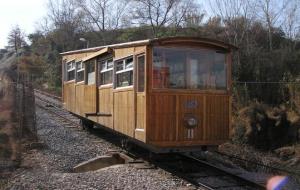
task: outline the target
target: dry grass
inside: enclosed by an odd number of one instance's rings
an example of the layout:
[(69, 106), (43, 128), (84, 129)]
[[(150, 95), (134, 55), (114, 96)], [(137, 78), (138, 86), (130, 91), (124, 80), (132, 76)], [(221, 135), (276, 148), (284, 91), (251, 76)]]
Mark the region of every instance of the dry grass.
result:
[(274, 152), (270, 152), (260, 151), (250, 146), (246, 146), (238, 145), (230, 143), (225, 143), (219, 147), (219, 151), (226, 154), (243, 159), (251, 161), (252, 162), (245, 162), (238, 160), (233, 160), (235, 163), (246, 169), (253, 171), (264, 172), (268, 172), (272, 173), (275, 171), (268, 168), (269, 167), (266, 168), (262, 166), (258, 166), (254, 163), (258, 163), (260, 164), (277, 168), (288, 171), (292, 173), (300, 173), (300, 146), (299, 144), (294, 146), (288, 147), (287, 148), (296, 150), (294, 151), (296, 152), (287, 159), (283, 157), (281, 157), (277, 154)]

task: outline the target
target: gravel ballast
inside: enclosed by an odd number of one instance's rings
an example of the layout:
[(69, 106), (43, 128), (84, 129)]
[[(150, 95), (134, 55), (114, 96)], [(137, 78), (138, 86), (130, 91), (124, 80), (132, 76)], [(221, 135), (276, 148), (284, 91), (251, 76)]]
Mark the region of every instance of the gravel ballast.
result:
[(44, 110), (37, 108), (37, 127), (39, 139), (44, 145), (27, 151), (24, 155), (22, 166), (12, 174), (10, 180), (4, 189), (156, 189), (196, 189), (184, 180), (178, 178), (163, 170), (151, 167), (145, 168), (132, 164), (117, 165), (91, 172), (81, 173), (72, 173), (72, 168), (82, 162), (101, 155), (105, 155), (109, 150), (120, 150), (120, 148), (109, 142), (85, 131), (75, 128), (63, 126)]

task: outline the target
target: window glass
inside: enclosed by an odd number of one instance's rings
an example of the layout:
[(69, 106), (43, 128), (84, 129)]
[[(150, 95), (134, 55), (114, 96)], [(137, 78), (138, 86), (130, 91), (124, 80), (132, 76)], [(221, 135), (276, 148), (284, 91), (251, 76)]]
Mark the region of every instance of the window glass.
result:
[(77, 82), (80, 82), (84, 80), (84, 70), (77, 72)]
[(90, 62), (86, 62), (87, 78), (86, 84), (91, 85), (91, 84), (95, 84), (95, 66), (94, 61), (88, 61)]
[(137, 76), (138, 89), (137, 87), (138, 92), (144, 92), (145, 80), (145, 56), (143, 55), (144, 56), (140, 56), (137, 58), (138, 64), (137, 62), (138, 66), (138, 70), (137, 72), (138, 78)]
[(72, 63), (70, 62), (71, 63), (67, 63), (67, 70), (70, 70), (72, 67)]
[(209, 71), (209, 66), (212, 61), (213, 57), (213, 52), (211, 51), (207, 51), (203, 50), (198, 52), (193, 52), (189, 54), (189, 68), (188, 73), (190, 73), (190, 83), (189, 87), (192, 89), (202, 89), (207, 88), (205, 87), (209, 85), (209, 78), (210, 80)]
[(125, 65), (125, 69), (133, 68), (133, 58), (128, 58), (127, 60), (126, 58)]
[(82, 62), (80, 61), (79, 60), (76, 64), (76, 69), (79, 70), (83, 69)]
[(71, 71), (69, 71), (67, 77), (68, 75), (68, 81), (74, 80), (75, 78), (75, 70)]
[(111, 71), (108, 71), (101, 73), (101, 85), (110, 84), (112, 83), (113, 70), (109, 70)]
[(183, 89), (226, 89), (227, 84), (226, 69), (226, 54), (222, 53), (218, 53), (214, 50), (195, 49), (183, 48), (171, 48), (155, 47), (153, 53), (153, 87), (156, 88)]
[(212, 72), (215, 76), (216, 88), (219, 89), (226, 89), (226, 72), (227, 68), (225, 62), (226, 58), (225, 54), (220, 53), (216, 53), (215, 56), (214, 64), (213, 65)]
[(70, 61), (72, 62), (67, 63), (67, 81), (70, 81), (75, 79), (75, 61)]
[(112, 81), (113, 77), (113, 60), (111, 57), (110, 59), (102, 61), (103, 62), (100, 62), (101, 69), (99, 74), (100, 80), (100, 85), (111, 84), (113, 80)]
[(118, 61), (116, 64), (116, 71), (120, 71), (124, 69), (124, 66), (123, 61)]
[(105, 70), (106, 68), (106, 63), (107, 62), (103, 61), (99, 64), (101, 64), (101, 70)]
[(133, 71), (128, 71), (126, 72), (125, 72), (117, 74), (117, 87), (124, 87), (133, 85)]
[(113, 59), (109, 59), (107, 62), (107, 69), (112, 69), (113, 67)]
[(186, 88), (186, 81), (185, 72), (186, 66), (185, 61), (186, 63), (186, 57), (184, 52), (182, 51), (174, 51), (170, 50), (172, 51), (166, 51), (166, 67), (168, 70), (169, 79), (168, 80), (169, 86), (172, 88)]
[(133, 57), (132, 57), (119, 61), (116, 62), (116, 87), (124, 87), (133, 85)]
[(80, 61), (76, 63), (76, 82), (80, 82), (84, 80), (84, 70), (82, 61)]

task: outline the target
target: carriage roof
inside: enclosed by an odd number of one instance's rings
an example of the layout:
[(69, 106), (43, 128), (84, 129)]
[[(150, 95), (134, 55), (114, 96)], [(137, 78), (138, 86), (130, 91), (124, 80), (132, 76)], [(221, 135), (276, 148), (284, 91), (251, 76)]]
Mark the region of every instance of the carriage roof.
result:
[(155, 45), (153, 44), (164, 45), (180, 43), (193, 43), (211, 46), (218, 48), (227, 49), (225, 50), (237, 49), (237, 47), (233, 45), (217, 40), (207, 38), (193, 37), (167, 37), (163, 38), (158, 38), (142, 40), (123, 43), (114, 44), (108, 45), (89, 48), (83, 49), (64, 52), (59, 55), (67, 55), (79, 53), (92, 52), (96, 52), (104, 49), (115, 48), (119, 48), (132, 47), (146, 45)]

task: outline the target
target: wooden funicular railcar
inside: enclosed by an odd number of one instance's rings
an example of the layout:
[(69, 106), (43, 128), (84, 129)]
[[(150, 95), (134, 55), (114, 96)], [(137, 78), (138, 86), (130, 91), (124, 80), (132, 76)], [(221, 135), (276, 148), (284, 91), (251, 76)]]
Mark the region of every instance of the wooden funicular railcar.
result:
[(169, 37), (171, 38), (152, 39), (71, 51), (62, 53), (63, 65), (63, 98), (64, 108), (81, 118), (84, 124), (99, 124), (122, 134), (154, 151), (178, 151), (196, 148), (216, 146), (228, 140), (231, 114), (231, 56), (234, 46), (218, 41), (202, 38), (180, 37)]

